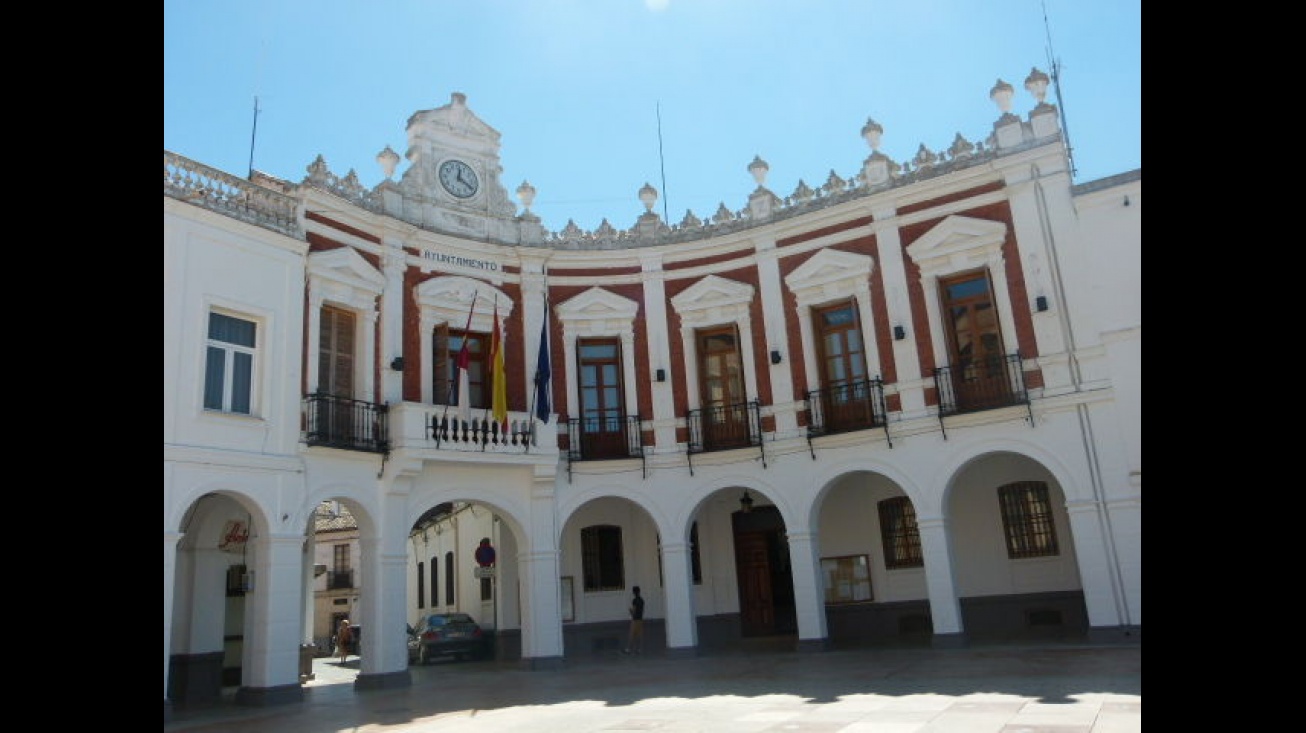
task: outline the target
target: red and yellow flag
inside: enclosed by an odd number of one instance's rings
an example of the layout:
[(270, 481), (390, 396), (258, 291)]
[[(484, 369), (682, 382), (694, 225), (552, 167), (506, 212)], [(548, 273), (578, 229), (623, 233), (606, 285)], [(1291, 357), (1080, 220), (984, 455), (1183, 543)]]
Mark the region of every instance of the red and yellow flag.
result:
[(495, 421), (499, 424), (502, 431), (506, 433), (507, 427), (506, 379), (501, 331), (496, 302), (495, 304), (489, 356), (490, 362), (492, 389), (491, 411)]

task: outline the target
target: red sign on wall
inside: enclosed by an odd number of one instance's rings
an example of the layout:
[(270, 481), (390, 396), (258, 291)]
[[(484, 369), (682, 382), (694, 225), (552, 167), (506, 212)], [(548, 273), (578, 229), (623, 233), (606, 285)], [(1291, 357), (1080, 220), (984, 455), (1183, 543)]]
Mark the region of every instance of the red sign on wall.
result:
[(248, 525), (243, 520), (228, 520), (223, 529), (218, 545), (218, 549), (230, 552), (239, 552), (243, 549), (249, 535)]

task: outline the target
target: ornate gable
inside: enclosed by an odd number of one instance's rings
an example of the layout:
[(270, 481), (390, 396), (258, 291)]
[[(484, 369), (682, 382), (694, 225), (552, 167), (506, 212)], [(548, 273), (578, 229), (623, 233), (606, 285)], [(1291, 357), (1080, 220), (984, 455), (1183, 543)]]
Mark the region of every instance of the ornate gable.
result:
[(934, 275), (964, 270), (983, 265), (991, 265), (1001, 260), (1001, 246), (1006, 236), (1007, 226), (1000, 222), (955, 215), (950, 215), (906, 249), (907, 253), (924, 272)]

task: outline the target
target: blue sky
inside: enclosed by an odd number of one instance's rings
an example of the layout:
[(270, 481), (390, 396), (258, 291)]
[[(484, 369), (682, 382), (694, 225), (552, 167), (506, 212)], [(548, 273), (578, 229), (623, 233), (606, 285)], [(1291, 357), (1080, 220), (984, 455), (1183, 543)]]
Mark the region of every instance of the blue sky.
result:
[[(1079, 184), (1141, 167), (1141, 0), (488, 0), (314, 0), (165, 0), (164, 148), (235, 175), (248, 174), (253, 136), (253, 168), (298, 183), (319, 153), (338, 176), (353, 169), (368, 189), (384, 179), (375, 155), (387, 145), (404, 155), (407, 119), (415, 112), (447, 105), (453, 92), (465, 93), (470, 110), (501, 133), (501, 182), (515, 204), (517, 186), (526, 179), (538, 190), (532, 209), (552, 232), (574, 222), (589, 231), (605, 220), (618, 229), (629, 229), (644, 210), (637, 192), (647, 182), (663, 193), (654, 210), (678, 224), (688, 210), (705, 220), (722, 204), (737, 212), (756, 185), (746, 168), (757, 154), (770, 165), (766, 186), (784, 198), (801, 180), (817, 188), (832, 171), (850, 179), (870, 151), (859, 132), (869, 116), (885, 127), (881, 151), (898, 162), (912, 159), (922, 143), (935, 152), (948, 148), (957, 133), (974, 143), (986, 139), (1000, 113), (988, 93), (999, 77), (1017, 89), (1012, 111), (1024, 118), (1035, 103), (1022, 84), (1033, 66), (1051, 75), (1050, 57), (1060, 62), (1061, 91)], [(260, 109), (254, 134), (254, 97)]]

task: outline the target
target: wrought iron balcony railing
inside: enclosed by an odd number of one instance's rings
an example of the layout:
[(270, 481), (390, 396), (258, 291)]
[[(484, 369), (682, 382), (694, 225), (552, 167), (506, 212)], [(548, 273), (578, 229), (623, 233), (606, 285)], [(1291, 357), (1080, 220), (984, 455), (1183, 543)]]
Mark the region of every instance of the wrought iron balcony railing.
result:
[(566, 419), (569, 446), (567, 456), (570, 461), (585, 461), (619, 459), (643, 457), (642, 432), (640, 428), (641, 420), (639, 415), (613, 415), (608, 417), (598, 416)]
[[(569, 477), (574, 462), (638, 458), (644, 463), (645, 457), (640, 415), (613, 415), (606, 416), (597, 415), (578, 418), (560, 418), (560, 422), (566, 426), (568, 440), (567, 455)], [(643, 470), (646, 478), (647, 470), (646, 463)]]
[(1020, 354), (1016, 353), (969, 361), (959, 365), (941, 367), (934, 369), (934, 379), (939, 398), (939, 416), (943, 416), (989, 410), (1029, 403)]
[(858, 380), (830, 386), (808, 392), (808, 437), (885, 427), (886, 423), (886, 411), (882, 379), (876, 378)]
[(379, 453), (389, 453), (389, 405), (366, 402), (319, 392), (305, 397), (303, 403), (304, 438), (307, 445)]
[(759, 402), (755, 400), (728, 405), (717, 405), (687, 411), (687, 423), (689, 430), (688, 453), (709, 452), (762, 445), (762, 437)]
[(354, 588), (354, 569), (347, 570), (332, 570), (327, 572), (327, 590), (346, 589), (350, 589)]

